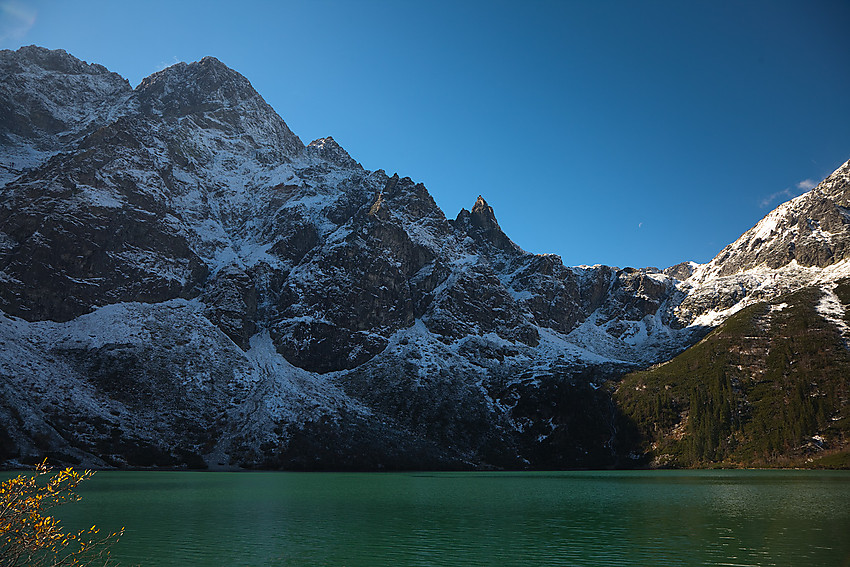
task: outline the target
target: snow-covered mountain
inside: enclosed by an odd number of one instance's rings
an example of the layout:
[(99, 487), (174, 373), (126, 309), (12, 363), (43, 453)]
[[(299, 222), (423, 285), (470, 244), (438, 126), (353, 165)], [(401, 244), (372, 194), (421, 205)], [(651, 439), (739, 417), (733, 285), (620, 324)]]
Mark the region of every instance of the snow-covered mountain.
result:
[(780, 205), (708, 263), (697, 267), (687, 281), (691, 288), (687, 297), (676, 309), (677, 316), (687, 324), (716, 325), (745, 306), (811, 285), (817, 285), (826, 289), (834, 288), (835, 282), (850, 275), (850, 235), (847, 228), (850, 223), (850, 160), (810, 191)]
[(808, 194), (781, 206), (707, 265), (680, 264), (666, 270), (565, 266), (557, 256), (524, 252), (503, 232), (484, 198), (448, 220), (424, 187), (407, 178), (364, 169), (330, 137), (304, 145), (244, 77), (211, 57), (159, 71), (133, 89), (119, 76), (58, 51), (29, 47), (0, 53), (0, 375), (0, 460), (25, 461), (46, 456), (96, 466), (229, 466), (307, 468), (599, 466), (618, 464), (629, 451), (618, 439), (615, 407), (605, 383), (624, 371), (668, 360), (703, 336), (708, 329), (748, 303), (807, 285), (829, 285), (847, 274), (848, 163)]

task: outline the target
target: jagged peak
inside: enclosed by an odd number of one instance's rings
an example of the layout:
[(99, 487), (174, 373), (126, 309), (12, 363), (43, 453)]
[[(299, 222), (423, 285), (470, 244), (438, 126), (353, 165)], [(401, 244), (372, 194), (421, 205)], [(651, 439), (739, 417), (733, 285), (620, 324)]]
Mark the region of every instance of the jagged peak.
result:
[(218, 67), (226, 70), (232, 72), (236, 73), (217, 58), (213, 56), (207, 55), (200, 59), (197, 64), (201, 66), (209, 66)]
[(524, 254), (524, 251), (505, 234), (498, 223), (493, 209), (480, 194), (470, 212), (462, 208), (453, 224), (465, 232), (479, 242), (485, 242), (499, 250), (513, 254)]
[(9, 57), (25, 58), (31, 60), (44, 60), (49, 58), (68, 59), (82, 62), (81, 60), (69, 54), (63, 49), (52, 50), (41, 46), (32, 45), (23, 46), (16, 50), (7, 50), (9, 49), (0, 50), (0, 56)]
[(493, 209), (480, 194), (471, 210), (470, 220), (472, 224), (486, 230), (493, 229), (500, 229)]
[(213, 56), (207, 56), (198, 61), (190, 63), (178, 63), (151, 75), (143, 80), (135, 89), (141, 113), (171, 117), (179, 117), (223, 110), (229, 111), (224, 116), (217, 119), (217, 124), (228, 124), (236, 131), (249, 131), (258, 145), (278, 147), (290, 156), (300, 154), (305, 148), (301, 141), (253, 87), (248, 79)]
[[(0, 185), (18, 175), (23, 168), (33, 168), (48, 156), (44, 152), (56, 151), (70, 141), (103, 125), (114, 117), (110, 112), (120, 106), (132, 92), (129, 81), (100, 65), (87, 63), (61, 50), (53, 50), (33, 45), (14, 50), (0, 50), (0, 112), (0, 145), (6, 151), (0, 152)], [(35, 154), (25, 151), (12, 150), (12, 146), (19, 147), (29, 146), (37, 150)]]
[(252, 112), (260, 111), (274, 112), (265, 102), (259, 93), (254, 89), (249, 80), (214, 57), (208, 56), (191, 63), (180, 62), (170, 66), (145, 78), (135, 89), (144, 111), (162, 115), (179, 116), (224, 108), (233, 108), (248, 104)]
[(308, 152), (312, 153), (324, 160), (346, 167), (351, 167), (362, 168), (362, 166), (351, 157), (346, 150), (335, 141), (333, 137), (329, 136), (328, 137), (320, 138), (313, 141), (307, 146)]
[[(178, 62), (143, 79), (137, 88), (138, 91), (154, 90), (158, 87), (177, 83), (200, 88), (209, 93), (214, 93), (228, 87), (237, 89), (242, 96), (259, 96), (247, 78), (229, 67), (213, 56), (205, 56), (200, 60), (192, 63)], [(237, 94), (236, 91), (227, 94)]]
[(16, 50), (7, 50), (9, 49), (0, 50), (0, 54), (4, 57), (11, 57), (24, 58), (35, 61), (49, 59), (47, 58), (68, 59), (78, 61), (82, 61), (77, 58), (69, 54), (65, 50), (61, 49), (52, 50), (41, 46), (32, 45), (23, 46)]
[(21, 47), (17, 50), (0, 50), (0, 67), (24, 61), (48, 71), (56, 72), (69, 75), (102, 75), (119, 80), (129, 86), (129, 82), (118, 74), (110, 71), (105, 67), (96, 63), (88, 63), (68, 53), (62, 49), (53, 50), (40, 46), (30, 45)]
[(328, 137), (319, 138), (310, 142), (309, 146), (320, 148), (337, 148), (342, 150), (342, 148), (335, 140), (332, 136), (326, 136)]

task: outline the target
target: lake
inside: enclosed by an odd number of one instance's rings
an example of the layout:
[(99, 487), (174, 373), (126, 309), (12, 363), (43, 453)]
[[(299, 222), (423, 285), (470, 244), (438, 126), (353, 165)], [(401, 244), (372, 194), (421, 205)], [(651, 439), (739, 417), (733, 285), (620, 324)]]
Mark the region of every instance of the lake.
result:
[(850, 471), (597, 471), (591, 472), (397, 473), (347, 473), (99, 472), (81, 488), (83, 501), (56, 509), (68, 528), (96, 525), (112, 531), (126, 525), (126, 534), (113, 549), (113, 557), (123, 565), (166, 566), (464, 566), (509, 565), (620, 566), (624, 565), (831, 566), (850, 565)]

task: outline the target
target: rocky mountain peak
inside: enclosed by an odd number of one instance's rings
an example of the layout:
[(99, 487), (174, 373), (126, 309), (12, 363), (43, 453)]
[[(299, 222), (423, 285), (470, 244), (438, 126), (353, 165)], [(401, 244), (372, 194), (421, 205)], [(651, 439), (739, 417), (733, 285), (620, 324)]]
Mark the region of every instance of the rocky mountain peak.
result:
[[(14, 51), (0, 49), (0, 135), (11, 134), (30, 138), (43, 134), (63, 133), (89, 119), (106, 104), (114, 104), (118, 96), (130, 94), (131, 89), (128, 81), (116, 73), (111, 72), (101, 65), (87, 63), (61, 50), (52, 50), (35, 46), (27, 46)], [(89, 106), (84, 110), (80, 106)]]
[(313, 141), (307, 146), (308, 153), (314, 155), (320, 159), (329, 162), (348, 168), (357, 168), (362, 169), (362, 166), (353, 159), (344, 148), (342, 148), (333, 138), (329, 136), (324, 138), (320, 138)]
[(44, 70), (70, 75), (102, 75), (116, 77), (128, 86), (128, 82), (115, 73), (111, 72), (101, 65), (94, 63), (88, 63), (73, 56), (61, 49), (53, 50), (38, 46), (31, 45), (22, 47), (16, 51), (6, 50), (0, 50), (0, 66), (6, 66), (16, 63), (19, 70), (28, 65), (34, 65)]
[(850, 162), (846, 162), (831, 175), (811, 190), (780, 205), (734, 242), (723, 249), (712, 261), (696, 270), (691, 278), (696, 282), (702, 282), (763, 268), (776, 270), (787, 266), (814, 267), (824, 268), (850, 258)]
[(514, 256), (524, 254), (523, 250), (510, 239), (502, 230), (498, 223), (493, 209), (480, 194), (470, 212), (462, 208), (452, 225), (465, 232), (483, 247), (492, 261), (499, 265), (504, 264), (507, 260), (504, 255)]
[(160, 117), (165, 120), (179, 120), (189, 116), (201, 128), (223, 130), (230, 134), (244, 138), (255, 148), (264, 147), (266, 154), (273, 155), (273, 161), (299, 155), (304, 151), (304, 145), (243, 75), (228, 67), (216, 58), (207, 56), (197, 62), (175, 64), (144, 79), (135, 90), (139, 109), (142, 115)]
[(227, 107), (236, 107), (244, 101), (260, 97), (246, 78), (237, 72), (229, 68), (214, 57), (205, 57), (199, 61), (191, 63), (177, 63), (144, 79), (136, 89), (143, 102), (148, 103), (153, 114), (178, 115), (185, 115)]
[(127, 80), (99, 65), (86, 63), (61, 50), (50, 50), (35, 46), (27, 46), (16, 51), (0, 50), (0, 186), (41, 163), (56, 151), (106, 123), (115, 109), (130, 96), (132, 90)]
[(691, 277), (696, 269), (698, 268), (699, 264), (691, 261), (685, 261), (687, 262), (682, 262), (669, 267), (663, 270), (663, 273), (678, 280), (683, 281)]
[(470, 220), (473, 225), (484, 230), (500, 229), (492, 207), (488, 205), (484, 198), (480, 194), (471, 210)]

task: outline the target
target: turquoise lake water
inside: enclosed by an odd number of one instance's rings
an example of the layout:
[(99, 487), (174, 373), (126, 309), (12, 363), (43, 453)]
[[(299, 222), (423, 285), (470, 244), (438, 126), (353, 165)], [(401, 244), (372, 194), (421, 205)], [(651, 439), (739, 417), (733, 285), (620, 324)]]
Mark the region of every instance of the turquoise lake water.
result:
[(617, 472), (449, 473), (315, 473), (99, 472), (81, 488), (83, 501), (56, 509), (67, 528), (95, 524), (110, 531), (126, 526), (125, 535), (112, 552), (122, 565), (167, 566), (533, 566), (712, 565), (735, 566), (850, 566), (850, 472), (804, 471), (621, 471)]

